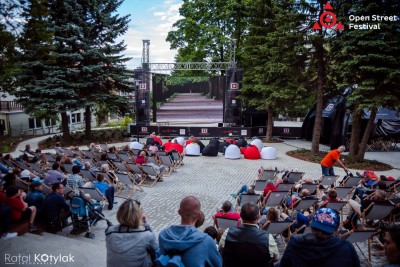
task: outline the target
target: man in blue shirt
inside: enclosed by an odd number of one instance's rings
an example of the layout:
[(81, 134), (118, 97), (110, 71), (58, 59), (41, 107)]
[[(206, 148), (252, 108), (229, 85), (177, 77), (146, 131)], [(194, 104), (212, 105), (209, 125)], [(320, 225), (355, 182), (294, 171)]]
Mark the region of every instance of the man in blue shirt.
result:
[(107, 182), (106, 181), (104, 176), (100, 173), (99, 172), (96, 176), (97, 182), (94, 183), (94, 188), (98, 189), (106, 198), (109, 204), (108, 203), (108, 208), (110, 211), (113, 207), (113, 204), (115, 204), (118, 202), (114, 202), (114, 186), (111, 185)]
[(43, 211), (45, 218), (46, 222), (48, 223), (50, 227), (56, 230), (61, 230), (62, 225), (67, 225), (66, 219), (70, 216), (70, 207), (66, 202), (64, 196), (64, 185), (60, 183), (54, 183), (52, 186), (52, 191), (45, 199), (43, 206)]

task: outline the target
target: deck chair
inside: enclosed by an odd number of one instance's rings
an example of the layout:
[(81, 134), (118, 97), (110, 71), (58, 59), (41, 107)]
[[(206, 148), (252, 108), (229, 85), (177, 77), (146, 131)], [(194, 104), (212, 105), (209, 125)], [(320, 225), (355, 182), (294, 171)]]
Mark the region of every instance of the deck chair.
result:
[(334, 184), (339, 177), (339, 175), (334, 175), (336, 176), (323, 176), (320, 182), (319, 183), (325, 187), (325, 186), (329, 187)]
[(131, 149), (132, 154), (136, 156), (138, 155), (139, 151), (139, 149)]
[(41, 167), (36, 163), (29, 163), (30, 168), (35, 172), (33, 173), (39, 174), (37, 175), (43, 174), (43, 171)]
[[(373, 236), (377, 234), (377, 232), (375, 231), (371, 231), (365, 230), (367, 231), (350, 231), (342, 235), (340, 235), (340, 238), (348, 241), (353, 244), (357, 246), (358, 249), (366, 260), (371, 264), (371, 243)], [(359, 247), (358, 243), (363, 242), (364, 242), (367, 241), (368, 245), (368, 257), (364, 254), (364, 250)]]
[(175, 172), (177, 171), (175, 167), (175, 165), (172, 159), (169, 155), (160, 155), (161, 164), (168, 168), (168, 174), (165, 176), (169, 176), (174, 170)]
[(342, 181), (341, 186), (344, 187), (356, 187), (362, 180), (362, 178), (360, 177), (353, 177), (349, 176), (349, 177)]
[(296, 183), (302, 178), (305, 173), (303, 172), (289, 172), (288, 177), (288, 182), (291, 183)]
[(70, 186), (66, 185), (65, 187), (64, 185), (64, 195), (65, 199), (69, 200), (73, 198), (75, 196), (75, 192), (74, 191)]
[(156, 153), (160, 156), (161, 155), (168, 155), (168, 152), (164, 151), (159, 151)]
[(81, 152), (83, 153), (85, 158), (87, 158), (94, 159), (95, 157), (95, 155), (91, 152), (93, 151), (87, 150), (82, 150)]
[(122, 161), (127, 163), (131, 163), (132, 161), (128, 154), (118, 154), (118, 156), (120, 159)]
[(150, 175), (150, 179), (145, 179), (142, 185), (145, 186), (153, 187), (158, 180), (162, 179), (163, 174), (161, 171), (158, 175), (157, 172), (150, 166), (142, 165), (141, 167), (144, 173), (145, 172), (149, 177)]
[(337, 193), (337, 198), (342, 199), (346, 199), (347, 197), (351, 192), (354, 188), (355, 187), (336, 187), (335, 189)]
[(26, 162), (22, 161), (14, 161), (15, 164), (19, 167), (23, 169), (31, 170), (30, 169), (30, 167)]
[(272, 234), (275, 238), (276, 237), (281, 234), (290, 227), (293, 222), (289, 222), (284, 221), (280, 222), (271, 222), (268, 227), (267, 229), (268, 233)]
[(138, 187), (142, 192), (144, 191), (142, 187), (137, 183), (135, 181), (133, 178), (129, 177), (129, 175), (125, 174), (117, 174), (119, 181), (123, 186), (124, 188), (128, 189), (128, 195), (123, 197), (119, 193), (123, 190), (119, 190), (117, 194), (115, 194), (119, 197), (127, 199), (130, 199), (132, 195), (136, 189), (135, 187)]
[(9, 168), (13, 168), (18, 167), (18, 164), (16, 163), (14, 162), (16, 161), (3, 159), (2, 160)]
[(182, 156), (179, 152), (175, 151), (172, 151), (172, 155), (174, 159), (175, 167), (178, 168), (182, 165), (183, 165), (183, 154)]
[(263, 191), (267, 184), (268, 180), (255, 180), (254, 183), (254, 190), (257, 191)]
[(127, 163), (125, 164), (128, 170), (129, 170), (138, 176), (142, 179), (144, 178), (144, 174), (141, 168), (142, 167), (138, 167), (140, 166), (133, 163)]
[[(292, 215), (294, 210), (299, 211), (303, 211), (308, 209), (314, 206), (315, 206), (318, 201), (319, 200), (309, 199), (300, 199), (291, 207), (292, 211)], [(296, 204), (297, 202), (297, 206)]]
[(123, 163), (119, 162), (113, 162), (113, 164), (117, 169), (119, 171), (124, 173), (128, 173), (129, 171)]
[(395, 207), (394, 205), (384, 205), (371, 203), (371, 205), (364, 210), (361, 215), (360, 220), (361, 218), (362, 228), (365, 230), (367, 228), (365, 224), (366, 220), (382, 220), (390, 215), (392, 211)]
[(70, 174), (72, 174), (72, 170), (73, 164), (66, 164), (64, 163), (63, 165), (66, 171)]
[(309, 184), (306, 183), (302, 184), (301, 190), (305, 189), (309, 190), (309, 191), (312, 195), (314, 191), (315, 192), (318, 186), (318, 184)]
[(56, 161), (54, 156), (52, 155), (54, 154), (49, 153), (45, 153), (43, 154), (45, 158), (48, 162), (54, 162)]
[(237, 219), (233, 219), (227, 218), (216, 217), (216, 223), (215, 225), (217, 229), (221, 228), (225, 230), (225, 229), (230, 228), (231, 228), (238, 225), (238, 221)]
[(331, 202), (326, 205), (327, 208), (331, 208), (331, 209), (335, 210), (340, 213), (342, 223), (343, 221), (343, 210), (344, 206), (349, 202), (345, 201), (340, 201), (338, 202)]
[(68, 149), (64, 149), (64, 152), (66, 156), (70, 157), (74, 156), (72, 155), (74, 154), (72, 150)]
[(42, 184), (42, 193), (45, 195), (47, 195), (51, 193), (52, 191), (50, 187), (44, 184)]
[(89, 181), (94, 182), (96, 182), (97, 181), (95, 177), (94, 178), (90, 171), (86, 170), (80, 170), (80, 172), (81, 176)]
[[(256, 204), (257, 204), (258, 200), (260, 197), (260, 195), (258, 194), (241, 194), (241, 197), (237, 197), (236, 200), (236, 210), (238, 210), (243, 204), (252, 202)], [(240, 198), (240, 202), (239, 204), (239, 200)]]
[(106, 143), (99, 143), (100, 148), (103, 150), (108, 150), (108, 144)]
[(78, 157), (83, 158), (84, 157), (83, 153), (79, 150), (72, 150), (72, 152), (76, 154)]
[(153, 164), (158, 165), (159, 164), (155, 157), (151, 156), (147, 157), (147, 162), (150, 163), (155, 163)]
[(284, 199), (288, 194), (288, 192), (286, 191), (277, 191), (273, 192), (270, 192), (267, 197), (267, 199), (265, 202), (264, 207), (275, 207), (280, 205)]
[(275, 170), (263, 170), (263, 173), (262, 171), (259, 177), (260, 180), (275, 180), (277, 173)]
[(26, 192), (30, 191), (29, 190), (29, 185), (30, 185), (29, 183), (24, 181), (19, 178), (16, 178), (15, 182), (15, 186), (16, 186)]
[(284, 191), (288, 192), (289, 191), (293, 188), (294, 184), (292, 183), (281, 183), (278, 185), (278, 189), (276, 190), (280, 191)]
[(80, 187), (79, 189), (85, 194), (89, 194), (91, 198), (92, 199), (102, 203), (103, 207), (105, 204), (105, 202), (108, 202), (104, 195), (96, 188), (92, 188)]

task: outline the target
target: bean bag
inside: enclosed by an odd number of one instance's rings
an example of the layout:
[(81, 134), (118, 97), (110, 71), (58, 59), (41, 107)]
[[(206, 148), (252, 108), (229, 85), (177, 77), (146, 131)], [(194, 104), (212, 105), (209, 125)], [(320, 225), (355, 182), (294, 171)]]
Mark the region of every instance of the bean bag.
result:
[(191, 143), (186, 146), (185, 155), (188, 156), (199, 156), (200, 154), (200, 146), (198, 144), (194, 143)]
[(240, 149), (238, 146), (232, 144), (228, 146), (225, 151), (225, 158), (230, 159), (239, 159), (241, 158)]
[(261, 158), (264, 159), (269, 159), (271, 160), (276, 159), (276, 155), (277, 151), (276, 148), (272, 147), (264, 147), (261, 151)]
[(224, 153), (224, 147), (228, 147), (230, 144), (224, 141), (224, 142), (219, 143), (218, 150), (218, 152), (223, 153)]
[(209, 145), (214, 145), (218, 147), (220, 143), (221, 142), (217, 139), (211, 139), (209, 143)]
[(200, 146), (200, 152), (201, 154), (205, 146), (200, 140), (197, 140), (194, 142)]
[(207, 156), (212, 157), (218, 156), (218, 146), (214, 144), (209, 144), (203, 149), (202, 154), (203, 156)]
[(179, 144), (184, 147), (186, 143), (184, 138), (182, 137), (176, 137), (178, 138), (174, 138), (177, 140), (178, 144)]
[(183, 153), (184, 147), (177, 143), (171, 143), (173, 144), (169, 145), (169, 150), (166, 149), (168, 148), (165, 148), (165, 151), (172, 151), (174, 149), (180, 153), (181, 154)]
[(155, 142), (156, 142), (161, 146), (163, 143), (160, 137), (159, 136), (155, 136), (154, 138)]
[(249, 144), (257, 146), (258, 150), (261, 151), (263, 147), (263, 144), (261, 140), (259, 139), (255, 139)]
[(241, 154), (244, 154), (245, 150), (246, 152), (247, 147), (240, 147)]
[(256, 146), (250, 145), (244, 152), (244, 158), (247, 159), (256, 160), (261, 158), (260, 152)]
[(248, 143), (247, 142), (244, 138), (239, 138), (241, 139), (237, 140), (236, 145), (240, 147), (247, 147)]
[(130, 149), (134, 150), (135, 149), (139, 149), (139, 150), (143, 148), (144, 145), (136, 141), (134, 141), (130, 143)]

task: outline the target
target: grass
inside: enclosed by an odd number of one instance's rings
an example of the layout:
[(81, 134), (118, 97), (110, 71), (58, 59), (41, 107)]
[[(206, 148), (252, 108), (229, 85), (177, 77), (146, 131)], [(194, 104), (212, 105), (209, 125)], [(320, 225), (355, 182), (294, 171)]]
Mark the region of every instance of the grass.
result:
[(5, 135), (6, 136), (1, 136), (0, 147), (0, 152), (3, 153), (9, 153), (14, 151), (19, 143), (21, 142), (39, 136), (33, 136), (29, 135), (23, 136), (13, 137)]
[[(365, 160), (362, 162), (351, 162), (347, 155), (341, 155), (341, 160), (347, 168), (361, 170), (384, 171), (391, 170), (392, 166), (378, 161), (372, 160)], [(297, 149), (299, 150), (290, 151), (285, 154), (295, 158), (302, 160), (319, 164), (324, 157), (326, 156), (327, 152), (321, 152), (313, 153), (309, 150), (303, 149)]]

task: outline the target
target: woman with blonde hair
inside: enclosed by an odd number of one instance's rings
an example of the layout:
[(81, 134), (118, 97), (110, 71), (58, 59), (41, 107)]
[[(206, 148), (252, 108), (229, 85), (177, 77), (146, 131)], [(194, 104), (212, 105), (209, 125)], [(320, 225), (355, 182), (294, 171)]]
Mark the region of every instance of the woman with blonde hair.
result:
[(157, 240), (150, 227), (146, 222), (144, 213), (140, 206), (140, 202), (132, 199), (127, 199), (119, 208), (117, 214), (118, 225), (110, 226), (106, 231), (107, 266), (119, 266), (122, 262), (124, 266), (139, 267), (148, 267), (152, 266), (152, 256), (158, 247)]

